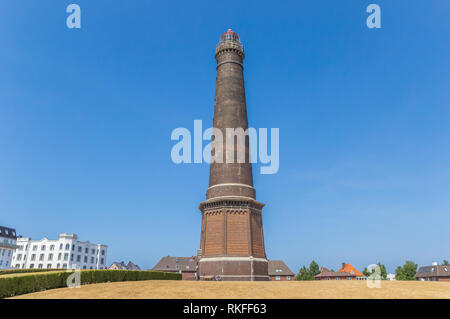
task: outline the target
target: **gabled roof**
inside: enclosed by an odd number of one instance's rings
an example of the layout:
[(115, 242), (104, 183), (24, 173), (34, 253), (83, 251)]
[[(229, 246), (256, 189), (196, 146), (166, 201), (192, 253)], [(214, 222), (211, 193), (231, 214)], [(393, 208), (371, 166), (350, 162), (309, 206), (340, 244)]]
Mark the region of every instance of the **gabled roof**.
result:
[(130, 261), (128, 262), (130, 263), (126, 264), (122, 261), (123, 262), (113, 262), (109, 268), (111, 269), (114, 265), (117, 269), (124, 270), (141, 270), (140, 267)]
[(126, 267), (127, 267), (128, 270), (141, 270), (141, 268), (137, 265), (130, 261), (129, 262)]
[(180, 257), (164, 256), (151, 270), (164, 271), (168, 271), (177, 272), (181, 271), (186, 272), (195, 272), (197, 265), (197, 256), (187, 257)]
[(109, 268), (112, 268), (114, 265), (117, 269), (122, 270), (127, 270), (127, 267), (125, 263), (123, 262), (113, 262)]
[(420, 267), (416, 274), (416, 278), (427, 277), (450, 277), (450, 266), (442, 265), (433, 265), (431, 266), (426, 266)]
[(326, 272), (321, 272), (321, 273), (315, 276), (315, 278), (326, 277), (357, 277), (357, 275), (346, 272), (341, 271), (337, 272), (325, 271)]
[(269, 260), (268, 263), (268, 272), (269, 276), (281, 276), (279, 275), (293, 276), (295, 275), (282, 260)]
[(342, 267), (340, 268), (338, 272), (347, 272), (345, 273), (355, 274), (357, 276), (363, 276), (361, 277), (365, 276), (354, 267), (350, 264), (346, 263), (342, 263)]

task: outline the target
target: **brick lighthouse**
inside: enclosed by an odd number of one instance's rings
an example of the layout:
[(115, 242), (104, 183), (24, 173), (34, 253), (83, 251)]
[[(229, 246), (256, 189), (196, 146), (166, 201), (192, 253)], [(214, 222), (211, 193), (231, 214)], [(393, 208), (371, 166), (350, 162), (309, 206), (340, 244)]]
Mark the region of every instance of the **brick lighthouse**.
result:
[[(252, 166), (249, 160), (249, 140), (246, 134), (244, 147), (245, 155), (245, 161), (237, 161), (237, 148), (233, 147), (235, 161), (231, 163), (224, 158), (223, 163), (213, 161), (210, 165), (209, 187), (206, 192), (206, 200), (199, 205), (202, 214), (201, 237), (199, 256), (198, 273), (202, 281), (217, 275), (222, 280), (260, 281), (269, 280), (268, 273), (268, 263), (265, 251), (262, 221), (262, 209), (264, 205), (256, 200), (256, 193), (253, 185)], [(221, 131), (223, 136), (223, 155), (227, 150), (227, 128), (247, 130), (248, 126), (243, 71), (244, 49), (237, 34), (229, 30), (221, 36), (216, 49), (217, 72), (213, 127)], [(219, 152), (213, 149), (212, 156)]]

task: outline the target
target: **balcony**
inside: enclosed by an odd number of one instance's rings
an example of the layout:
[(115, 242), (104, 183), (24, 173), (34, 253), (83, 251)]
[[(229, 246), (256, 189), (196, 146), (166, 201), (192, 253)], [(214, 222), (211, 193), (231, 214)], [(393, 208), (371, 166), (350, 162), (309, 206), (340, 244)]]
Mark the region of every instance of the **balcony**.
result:
[(233, 49), (238, 50), (242, 52), (243, 55), (244, 51), (244, 46), (240, 42), (233, 40), (222, 40), (217, 44), (216, 49), (216, 54), (220, 51), (226, 49)]

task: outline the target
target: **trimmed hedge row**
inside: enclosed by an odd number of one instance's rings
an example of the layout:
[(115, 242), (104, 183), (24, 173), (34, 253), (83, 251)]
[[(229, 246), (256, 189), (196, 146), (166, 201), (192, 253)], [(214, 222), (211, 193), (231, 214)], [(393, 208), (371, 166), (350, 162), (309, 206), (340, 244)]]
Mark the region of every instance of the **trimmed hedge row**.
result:
[[(0, 298), (4, 298), (51, 289), (67, 287), (67, 279), (74, 272), (51, 272), (51, 273), (0, 278)], [(168, 273), (156, 271), (142, 271), (120, 270), (84, 270), (80, 272), (81, 284), (88, 284), (109, 282), (130, 281), (157, 280), (181, 280), (181, 274), (177, 273)]]
[(39, 269), (12, 269), (0, 270), (0, 276), (3, 275), (21, 273), (31, 273), (55, 271), (65, 271), (62, 269), (41, 269), (37, 268)]

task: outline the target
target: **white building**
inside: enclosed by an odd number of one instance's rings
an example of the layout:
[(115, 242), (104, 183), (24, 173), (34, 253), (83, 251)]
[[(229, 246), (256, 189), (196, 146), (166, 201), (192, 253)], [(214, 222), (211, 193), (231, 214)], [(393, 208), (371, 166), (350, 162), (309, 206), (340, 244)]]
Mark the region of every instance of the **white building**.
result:
[(1, 226), (0, 227), (0, 269), (7, 269), (12, 268), (11, 263), (12, 258), (13, 254), (17, 247), (16, 244), (16, 231), (13, 229)]
[(89, 241), (83, 242), (78, 241), (78, 236), (74, 234), (60, 234), (58, 240), (50, 240), (46, 238), (36, 241), (29, 238), (17, 238), (17, 249), (14, 253), (11, 261), (14, 268), (18, 268), (31, 269), (35, 268), (60, 269), (72, 268), (83, 269), (105, 269), (107, 254), (107, 245), (89, 243)]
[(390, 281), (395, 280), (397, 280), (395, 278), (395, 274), (389, 273), (391, 274), (387, 274), (386, 280), (392, 280)]

